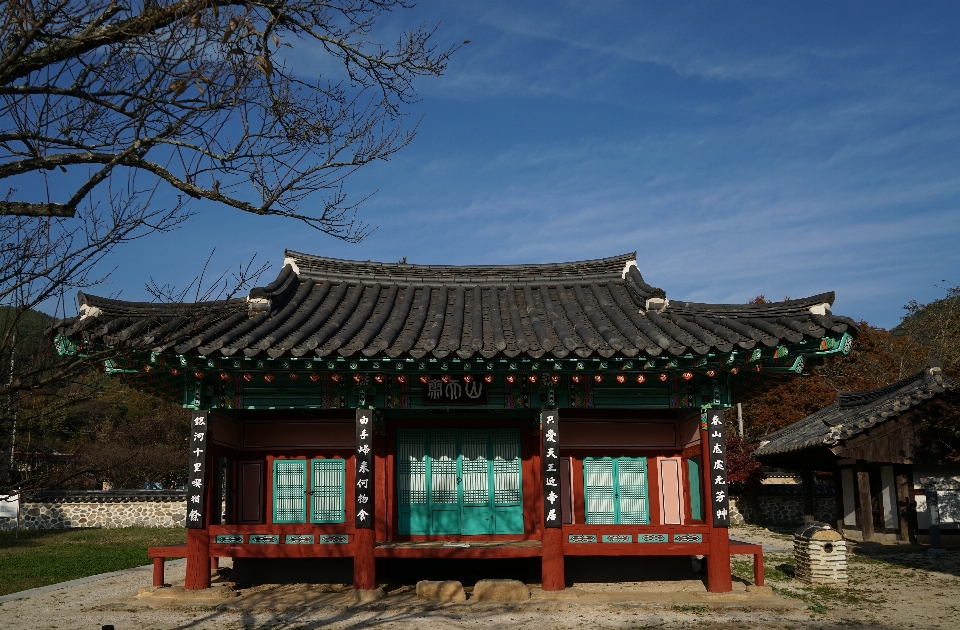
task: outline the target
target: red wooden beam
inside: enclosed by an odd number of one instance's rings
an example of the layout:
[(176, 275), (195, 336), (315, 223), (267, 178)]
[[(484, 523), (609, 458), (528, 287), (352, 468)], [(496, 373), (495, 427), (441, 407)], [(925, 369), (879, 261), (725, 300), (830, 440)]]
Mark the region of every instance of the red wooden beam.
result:
[(700, 555), (708, 553), (709, 545), (704, 543), (606, 543), (599, 542), (595, 543), (563, 543), (563, 555), (572, 556), (667, 556)]
[(539, 557), (544, 553), (541, 547), (526, 546), (526, 547), (380, 547), (374, 548), (374, 556), (378, 558), (401, 558), (408, 559), (419, 558), (442, 559), (499, 559), (508, 558)]
[(265, 558), (314, 558), (337, 557), (354, 557), (355, 548), (353, 544), (252, 544), (244, 544), (242, 545), (210, 545), (210, 553), (220, 557)]

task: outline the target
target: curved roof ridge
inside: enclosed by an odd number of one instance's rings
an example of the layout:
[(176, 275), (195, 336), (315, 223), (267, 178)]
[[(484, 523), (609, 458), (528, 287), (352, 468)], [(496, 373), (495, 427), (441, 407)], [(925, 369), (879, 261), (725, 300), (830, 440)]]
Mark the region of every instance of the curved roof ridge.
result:
[[(861, 392), (838, 392), (838, 404), (841, 409), (851, 409), (881, 402), (892, 395), (897, 394), (901, 395), (910, 391), (923, 388), (925, 389), (938, 382), (942, 382), (945, 388), (952, 389), (954, 385), (951, 380), (943, 376), (941, 368), (937, 366), (928, 366), (917, 373), (885, 386)], [(932, 379), (933, 383), (929, 383)]]
[(365, 281), (389, 281), (394, 283), (415, 284), (453, 283), (462, 284), (504, 284), (566, 278), (579, 281), (621, 279), (630, 263), (636, 264), (636, 251), (604, 258), (568, 262), (496, 265), (429, 265), (348, 260), (320, 256), (285, 250), (285, 263), (292, 264), (301, 279), (325, 280), (330, 279)]

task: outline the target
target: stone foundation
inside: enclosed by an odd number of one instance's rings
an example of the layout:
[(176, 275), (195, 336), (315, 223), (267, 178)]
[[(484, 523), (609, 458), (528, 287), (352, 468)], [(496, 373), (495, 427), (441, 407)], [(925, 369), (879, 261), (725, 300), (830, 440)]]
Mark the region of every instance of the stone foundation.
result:
[[(186, 498), (184, 492), (170, 491), (83, 491), (77, 492), (46, 492), (24, 497), (20, 511), (20, 528), (26, 530), (81, 528), (117, 528), (137, 526), (165, 528), (184, 527), (186, 514)], [(17, 523), (15, 518), (0, 518), (0, 530), (9, 531), (16, 529)]]

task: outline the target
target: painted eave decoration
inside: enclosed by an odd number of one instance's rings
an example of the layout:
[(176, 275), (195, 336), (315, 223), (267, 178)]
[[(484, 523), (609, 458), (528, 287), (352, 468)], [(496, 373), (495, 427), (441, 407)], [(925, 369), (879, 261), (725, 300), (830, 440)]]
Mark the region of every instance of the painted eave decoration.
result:
[(123, 352), (105, 366), (108, 371), (141, 381), (175, 396), (184, 395), (183, 381), (217, 378), (260, 384), (339, 380), (406, 386), (433, 375), (465, 375), (509, 388), (508, 375), (528, 386), (570, 385), (597, 386), (654, 387), (672, 381), (720, 379), (743, 372), (804, 372), (812, 357), (848, 351), (859, 328), (852, 319), (832, 314), (833, 293), (774, 303), (741, 305), (702, 304), (670, 299), (664, 291), (645, 282), (637, 266), (635, 253), (595, 260), (550, 264), (489, 266), (434, 266), (337, 260), (287, 251), (283, 267), (274, 282), (251, 290), (247, 297), (214, 302), (165, 304), (121, 301), (79, 293), (80, 316), (54, 322), (60, 352), (82, 353), (109, 347)]

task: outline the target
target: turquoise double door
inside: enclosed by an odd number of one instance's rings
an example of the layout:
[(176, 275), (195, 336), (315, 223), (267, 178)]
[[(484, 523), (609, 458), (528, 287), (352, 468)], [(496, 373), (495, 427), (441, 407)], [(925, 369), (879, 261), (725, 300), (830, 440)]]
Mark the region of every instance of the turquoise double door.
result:
[(407, 535), (456, 535), (523, 534), (523, 518), (520, 439), (519, 431), (512, 429), (409, 429), (397, 431), (397, 484), (399, 533)]

